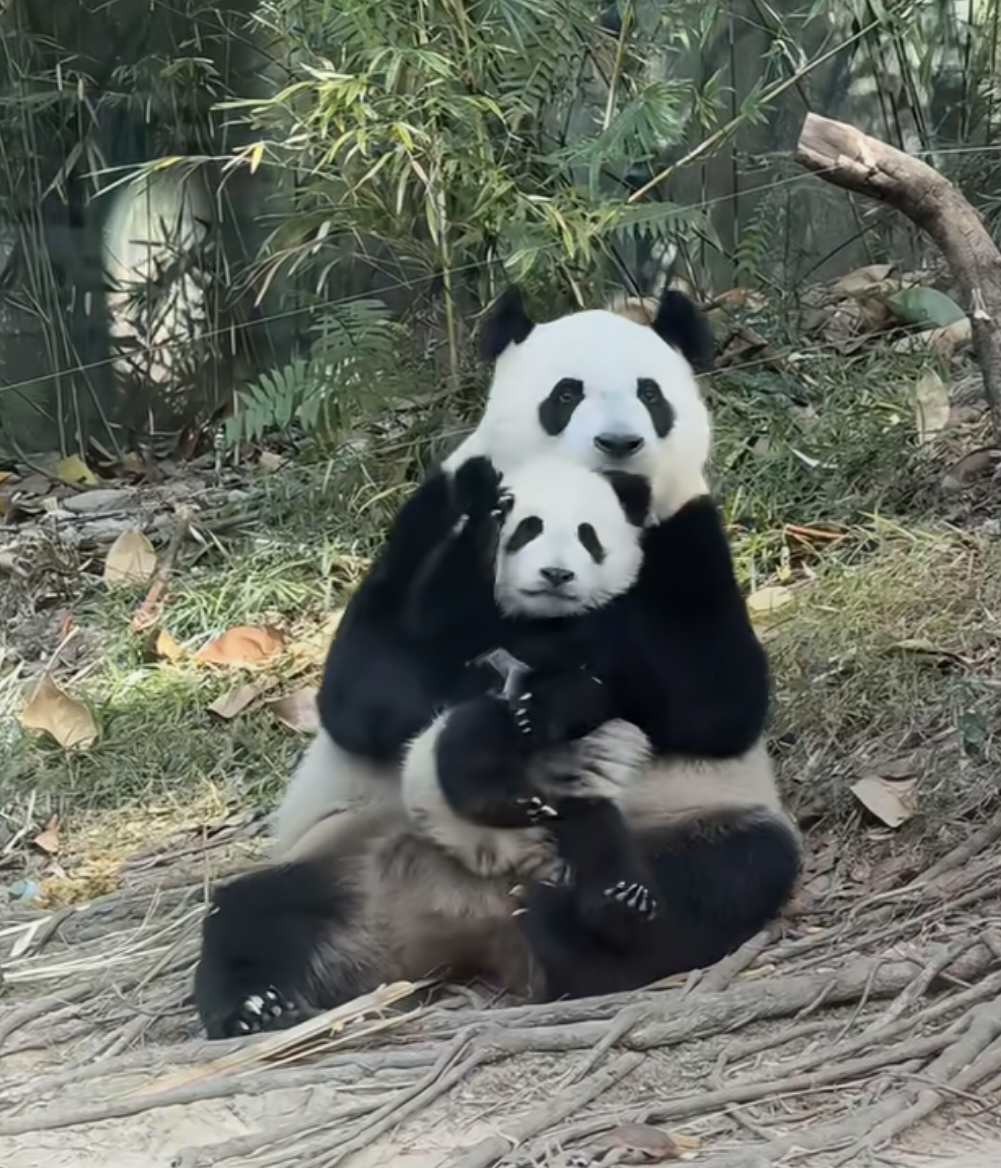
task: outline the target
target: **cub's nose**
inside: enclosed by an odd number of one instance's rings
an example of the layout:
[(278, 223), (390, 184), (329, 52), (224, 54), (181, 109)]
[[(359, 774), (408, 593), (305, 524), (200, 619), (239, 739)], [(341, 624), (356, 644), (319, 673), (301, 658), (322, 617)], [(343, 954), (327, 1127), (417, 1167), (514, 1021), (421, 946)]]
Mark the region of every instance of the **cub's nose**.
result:
[(571, 570), (560, 567), (545, 567), (540, 570), (540, 575), (554, 588), (558, 588), (572, 581), (575, 577), (575, 573)]
[(597, 435), (594, 439), (594, 445), (602, 453), (610, 458), (618, 460), (624, 460), (636, 454), (644, 446), (644, 439), (640, 436), (632, 434), (614, 433), (604, 433)]

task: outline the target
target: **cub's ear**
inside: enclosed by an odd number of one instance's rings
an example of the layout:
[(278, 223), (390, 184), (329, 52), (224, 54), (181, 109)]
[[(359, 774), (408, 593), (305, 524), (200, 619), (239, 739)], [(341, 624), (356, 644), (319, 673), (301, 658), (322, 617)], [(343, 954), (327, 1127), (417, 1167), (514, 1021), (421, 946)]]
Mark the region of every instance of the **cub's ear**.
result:
[(642, 476), (621, 471), (605, 471), (605, 476), (613, 487), (628, 521), (634, 526), (643, 528), (649, 515), (652, 497), (650, 482)]
[(715, 355), (715, 342), (711, 328), (705, 316), (691, 299), (678, 290), (666, 289), (661, 299), (651, 326), (662, 340), (681, 354), (697, 374), (713, 370)]
[(510, 285), (495, 303), (490, 313), (483, 322), (480, 342), (481, 354), (486, 361), (495, 361), (510, 345), (523, 343), (535, 326), (526, 310), (521, 289), (516, 285)]

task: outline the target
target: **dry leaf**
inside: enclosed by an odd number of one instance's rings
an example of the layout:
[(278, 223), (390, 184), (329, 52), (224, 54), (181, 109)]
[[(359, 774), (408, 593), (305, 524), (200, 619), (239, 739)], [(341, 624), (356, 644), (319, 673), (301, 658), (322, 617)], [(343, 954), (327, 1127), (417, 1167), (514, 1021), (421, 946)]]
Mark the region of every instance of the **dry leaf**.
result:
[(224, 694), (208, 706), (209, 711), (226, 720), (230, 720), (242, 712), (270, 688), (277, 684), (276, 680), (271, 678), (263, 678), (253, 682), (239, 687)]
[(948, 391), (943, 381), (934, 370), (927, 370), (918, 381), (915, 391), (915, 410), (919, 442), (924, 444), (935, 439), (949, 424), (951, 409)]
[(629, 1164), (658, 1163), (679, 1158), (684, 1150), (694, 1150), (685, 1148), (680, 1138), (653, 1126), (640, 1123), (627, 1123), (599, 1136), (595, 1141), (594, 1147), (600, 1149), (615, 1149), (618, 1153), (615, 1162)]
[(874, 815), (890, 828), (897, 828), (914, 816), (917, 809), (914, 794), (917, 780), (888, 781), (875, 775), (860, 779), (849, 788), (857, 799)]
[(59, 689), (46, 674), (34, 688), (19, 716), (20, 723), (29, 729), (47, 732), (65, 749), (86, 749), (94, 743), (98, 733), (95, 721), (88, 708)]
[(344, 609), (339, 609), (329, 614), (319, 626), (306, 635), (293, 642), (289, 647), (289, 655), (298, 669), (310, 668), (323, 663), (329, 651), (331, 640), (340, 622)]
[(971, 481), (979, 477), (994, 473), (1001, 465), (1001, 449), (986, 447), (969, 452), (952, 465), (944, 476), (941, 485), (943, 490), (948, 491), (960, 490)]
[(185, 654), (181, 647), (167, 630), (160, 630), (155, 637), (154, 650), (157, 655), (172, 662), (180, 660)]
[(32, 841), (35, 846), (50, 856), (56, 855), (60, 848), (60, 840), (58, 830), (58, 816), (53, 816), (48, 822), (45, 827)]
[(59, 461), (54, 468), (54, 474), (61, 481), (71, 486), (88, 485), (96, 485), (98, 481), (96, 477), (83, 460), (74, 454)]
[(104, 582), (109, 588), (130, 587), (147, 583), (157, 568), (157, 559), (155, 551), (148, 538), (139, 529), (129, 529), (121, 533), (110, 547), (106, 559), (103, 576)]
[(281, 722), (293, 730), (311, 733), (316, 733), (319, 728), (319, 716), (317, 704), (318, 689), (314, 686), (309, 686), (279, 699), (267, 703), (269, 708)]
[(747, 608), (752, 615), (767, 614), (775, 611), (794, 599), (794, 593), (787, 587), (778, 585), (764, 587), (750, 594), (747, 599)]
[(852, 271), (839, 278), (831, 286), (832, 290), (846, 296), (856, 296), (867, 293), (871, 293), (881, 288), (894, 269), (894, 265), (888, 264), (873, 264)]
[(240, 667), (255, 665), (273, 656), (284, 647), (284, 639), (278, 630), (270, 627), (257, 628), (246, 626), (236, 626), (206, 644), (194, 656), (199, 662)]

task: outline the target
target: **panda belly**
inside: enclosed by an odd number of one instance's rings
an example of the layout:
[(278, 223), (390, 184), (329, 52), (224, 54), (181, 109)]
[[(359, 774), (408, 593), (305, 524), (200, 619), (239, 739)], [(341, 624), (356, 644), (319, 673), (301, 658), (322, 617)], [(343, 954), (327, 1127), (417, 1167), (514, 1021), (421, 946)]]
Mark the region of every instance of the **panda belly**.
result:
[(298, 763), (273, 819), (273, 861), (280, 861), (296, 848), (315, 826), (336, 812), (372, 806), (399, 804), (399, 769), (397, 764), (379, 764), (351, 754), (340, 747), (322, 726)]

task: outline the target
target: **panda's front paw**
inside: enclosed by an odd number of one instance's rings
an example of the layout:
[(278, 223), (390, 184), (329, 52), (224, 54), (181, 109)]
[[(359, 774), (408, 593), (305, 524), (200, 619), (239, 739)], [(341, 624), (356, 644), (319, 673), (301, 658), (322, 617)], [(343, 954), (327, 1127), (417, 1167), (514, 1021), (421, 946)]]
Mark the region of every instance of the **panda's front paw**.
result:
[(524, 681), (524, 689), (511, 700), (512, 717), (516, 728), (526, 744), (535, 749), (563, 745), (583, 737), (597, 729), (613, 716), (608, 690), (600, 678), (592, 675), (585, 667), (555, 674), (531, 674)]
[(248, 995), (228, 1017), (223, 1026), (226, 1037), (241, 1037), (267, 1031), (287, 1029), (303, 1019), (301, 1013), (295, 1005), (274, 987), (268, 987), (261, 992)]
[(641, 881), (624, 880), (609, 884), (601, 880), (586, 879), (577, 886), (577, 903), (581, 919), (588, 931), (616, 947), (627, 951), (638, 946), (642, 947), (649, 944), (649, 931), (658, 916), (655, 893)]
[(453, 496), (455, 504), (460, 513), (467, 516), (476, 525), (500, 514), (509, 505), (507, 493), (502, 490), (500, 474), (489, 459), (481, 456), (467, 460), (455, 473), (453, 481)]

